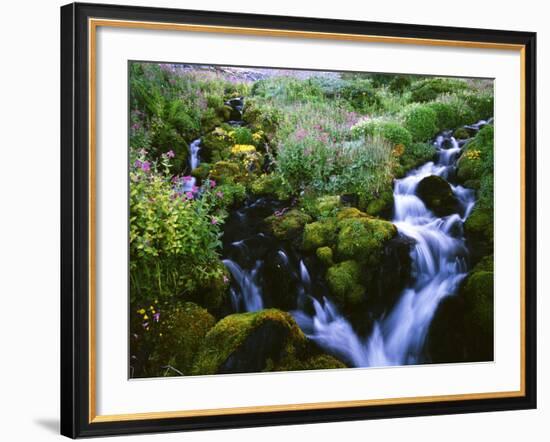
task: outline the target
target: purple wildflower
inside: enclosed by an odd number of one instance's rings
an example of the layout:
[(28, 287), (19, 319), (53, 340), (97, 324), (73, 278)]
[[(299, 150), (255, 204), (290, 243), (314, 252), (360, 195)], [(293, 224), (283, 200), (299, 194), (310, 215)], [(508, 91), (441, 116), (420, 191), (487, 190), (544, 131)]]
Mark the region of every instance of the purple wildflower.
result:
[(185, 195), (188, 199), (193, 199), (194, 197), (193, 193), (191, 192), (186, 192)]
[(141, 169), (146, 172), (150, 171), (150, 163), (151, 162), (145, 161), (141, 163)]
[(211, 217), (211, 224), (214, 225), (218, 224), (218, 222), (217, 218), (213, 217)]
[(216, 191), (216, 196), (219, 198), (223, 198), (224, 195), (223, 192), (219, 191), (217, 193)]
[(160, 312), (157, 312), (153, 314), (153, 318), (155, 322), (159, 322), (160, 316)]
[(210, 180), (209, 183), (210, 187), (212, 188), (216, 187), (216, 182), (214, 180)]
[(167, 158), (174, 158), (175, 156), (175, 154), (173, 150), (169, 150), (166, 154)]

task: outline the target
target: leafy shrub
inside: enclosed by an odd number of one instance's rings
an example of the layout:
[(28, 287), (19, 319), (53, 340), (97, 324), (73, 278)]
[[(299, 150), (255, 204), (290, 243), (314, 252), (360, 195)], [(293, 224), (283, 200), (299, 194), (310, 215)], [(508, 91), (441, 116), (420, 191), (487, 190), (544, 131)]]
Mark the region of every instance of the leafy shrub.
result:
[(375, 136), (379, 136), (395, 145), (401, 144), (405, 146), (412, 144), (412, 137), (408, 130), (406, 129), (399, 123), (394, 121), (382, 119), (368, 119), (366, 120), (361, 120), (351, 128), (352, 134), (357, 137), (358, 135), (374, 137)]
[(410, 87), (411, 83), (411, 77), (406, 75), (395, 75), (389, 83), (388, 86), (390, 90), (395, 93), (401, 93)]
[(254, 144), (252, 133), (250, 129), (246, 127), (238, 127), (233, 130), (229, 132), (229, 134), (233, 140), (235, 144), (240, 145), (250, 145)]
[(201, 197), (197, 198), (199, 189), (183, 192), (183, 183), (191, 178), (169, 180), (169, 175), (159, 171), (159, 165), (146, 160), (145, 155), (141, 154), (135, 158), (130, 174), (130, 268), (131, 300), (141, 302), (156, 297), (160, 298), (197, 291), (223, 276), (223, 269), (219, 268), (217, 251), (220, 246), (220, 226), (223, 220), (223, 213), (214, 212), (217, 197), (211, 182), (207, 181), (203, 186)]
[(454, 93), (468, 88), (467, 84), (464, 81), (446, 78), (430, 78), (418, 81), (412, 84), (411, 89), (411, 100), (415, 102), (426, 102), (434, 100), (441, 94), (446, 93)]
[(437, 121), (437, 114), (433, 109), (426, 105), (413, 105), (407, 109), (404, 115), (404, 126), (409, 131), (412, 136), (413, 141), (426, 141), (432, 138), (438, 132)]

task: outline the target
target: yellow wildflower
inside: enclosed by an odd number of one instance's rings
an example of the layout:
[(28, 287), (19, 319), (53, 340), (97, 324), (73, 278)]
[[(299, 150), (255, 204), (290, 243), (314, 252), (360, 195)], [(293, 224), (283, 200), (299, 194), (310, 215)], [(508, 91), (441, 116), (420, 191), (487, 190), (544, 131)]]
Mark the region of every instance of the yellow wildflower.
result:
[(141, 315), (145, 314), (145, 309), (141, 308), (142, 309), (137, 310), (137, 313)]
[(256, 150), (255, 146), (251, 145), (247, 145), (237, 144), (233, 146), (231, 150), (232, 154), (236, 155), (239, 154), (243, 154), (252, 153), (256, 151)]

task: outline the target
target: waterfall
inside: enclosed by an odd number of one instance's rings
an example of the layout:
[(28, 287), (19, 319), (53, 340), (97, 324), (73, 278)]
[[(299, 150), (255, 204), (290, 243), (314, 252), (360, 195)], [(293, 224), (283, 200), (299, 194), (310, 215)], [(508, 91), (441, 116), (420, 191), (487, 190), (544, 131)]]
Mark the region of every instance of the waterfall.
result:
[[(201, 139), (199, 138), (192, 142), (189, 146), (189, 152), (190, 156), (189, 160), (189, 164), (191, 171), (195, 169), (199, 166), (200, 162), (200, 157), (199, 155)], [(196, 177), (190, 177), (184, 184), (183, 190), (186, 192), (191, 191), (196, 184)]]
[(414, 240), (415, 244), (411, 252), (414, 283), (404, 290), (396, 304), (387, 316), (380, 318), (375, 322), (370, 336), (364, 342), (359, 338), (348, 321), (340, 314), (330, 300), (324, 298), (322, 303), (313, 299), (315, 313), (312, 317), (301, 311), (294, 312), (295, 318), (308, 337), (325, 349), (353, 366), (389, 366), (422, 363), (422, 350), (433, 317), (441, 300), (447, 296), (454, 294), (467, 271), (466, 261), (467, 251), (462, 232), (462, 225), (475, 205), (475, 194), (471, 189), (451, 185), (451, 189), (459, 202), (462, 215), (457, 213), (444, 217), (436, 217), (416, 194), (417, 186), (422, 179), (431, 175), (437, 175), (445, 178), (451, 174), (462, 148), (448, 132), (437, 137), (434, 143), (437, 158), (410, 172), (403, 178), (396, 181), (394, 187), (394, 223), (400, 233)]
[(228, 269), (237, 283), (240, 290), (239, 292), (233, 290), (231, 294), (232, 298), (232, 303), (235, 310), (239, 312), (241, 303), (244, 305), (246, 311), (257, 311), (263, 309), (263, 301), (257, 280), (261, 264), (260, 260), (256, 262), (252, 270), (245, 270), (235, 262), (228, 259), (221, 261)]

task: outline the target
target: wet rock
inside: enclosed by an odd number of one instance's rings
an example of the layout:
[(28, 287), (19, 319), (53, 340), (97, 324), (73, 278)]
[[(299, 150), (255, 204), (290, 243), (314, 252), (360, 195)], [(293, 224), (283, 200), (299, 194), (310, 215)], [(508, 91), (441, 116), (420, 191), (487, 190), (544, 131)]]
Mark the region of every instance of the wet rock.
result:
[(440, 217), (447, 216), (454, 213), (458, 213), (460, 209), (459, 202), (453, 193), (449, 183), (439, 176), (432, 175), (427, 177), (426, 177), (419, 182), (417, 189), (417, 194), (423, 201), (426, 205), (426, 207)]

